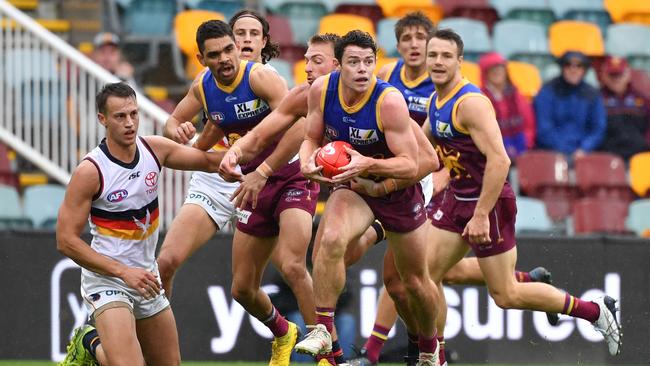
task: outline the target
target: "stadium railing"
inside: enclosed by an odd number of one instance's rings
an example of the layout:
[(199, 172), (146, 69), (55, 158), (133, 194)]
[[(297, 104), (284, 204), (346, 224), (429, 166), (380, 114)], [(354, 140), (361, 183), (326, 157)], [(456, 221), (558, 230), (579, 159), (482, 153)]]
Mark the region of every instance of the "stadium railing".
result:
[[(0, 1), (0, 54), (7, 55), (0, 58), (0, 140), (41, 169), (52, 178), (64, 185), (68, 183), (72, 171), (83, 157), (100, 142), (105, 132), (96, 118), (95, 96), (104, 84), (118, 81), (118, 79), (70, 45), (37, 23), (33, 19), (5, 1)], [(159, 190), (161, 208), (163, 215), (162, 229), (168, 227), (182, 203), (190, 173), (171, 170), (164, 170)], [(137, 97), (140, 110), (139, 135), (161, 134), (168, 114), (138, 91)]]

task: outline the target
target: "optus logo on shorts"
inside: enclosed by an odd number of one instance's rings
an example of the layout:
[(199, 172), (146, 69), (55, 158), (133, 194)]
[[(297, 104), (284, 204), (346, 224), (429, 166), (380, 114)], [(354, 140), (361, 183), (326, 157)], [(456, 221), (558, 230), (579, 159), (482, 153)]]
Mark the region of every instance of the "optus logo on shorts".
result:
[(128, 197), (128, 191), (125, 189), (121, 189), (112, 192), (107, 195), (107, 200), (112, 203), (120, 202), (121, 201)]

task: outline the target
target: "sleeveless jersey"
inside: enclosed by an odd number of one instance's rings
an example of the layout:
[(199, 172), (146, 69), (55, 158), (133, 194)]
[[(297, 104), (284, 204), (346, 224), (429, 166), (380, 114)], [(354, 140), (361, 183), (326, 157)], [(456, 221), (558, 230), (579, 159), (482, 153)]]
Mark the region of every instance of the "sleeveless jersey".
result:
[(152, 270), (155, 266), (155, 250), (158, 242), (159, 222), (158, 191), (158, 179), (162, 168), (156, 156), (143, 138), (139, 136), (136, 140), (136, 153), (133, 162), (125, 163), (112, 156), (104, 140), (84, 158), (94, 164), (100, 175), (100, 188), (92, 203), (89, 220), (92, 237), (91, 247), (99, 253), (116, 260), (128, 266)]
[[(245, 134), (263, 120), (271, 111), (267, 102), (255, 95), (250, 86), (250, 72), (259, 67), (263, 67), (262, 64), (248, 61), (241, 61), (238, 74), (231, 85), (222, 85), (217, 82), (210, 70), (206, 68), (203, 72), (199, 86), (204, 110), (209, 119), (223, 131), (230, 145)], [(242, 166), (242, 172), (246, 174), (255, 169), (274, 149), (276, 144), (272, 144), (250, 162)]]
[[(470, 137), (469, 132), (459, 125), (457, 118), (457, 108), (466, 97), (478, 96), (488, 99), (481, 93), (479, 88), (463, 78), (444, 99), (439, 100), (436, 92), (432, 93), (429, 109), (429, 119), (433, 136), (436, 143), (436, 150), (445, 167), (450, 171), (451, 180), (450, 187), (455, 196), (460, 199), (478, 199), (481, 191), (486, 162), (486, 157), (478, 148)], [(502, 197), (515, 197), (507, 181), (501, 193)]]
[(435, 87), (427, 72), (415, 80), (409, 82), (406, 78), (404, 60), (400, 58), (393, 66), (388, 75), (387, 81), (401, 92), (406, 100), (410, 115), (421, 127), (427, 116), (427, 107), (429, 99), (435, 88)]
[(380, 117), (380, 103), (388, 92), (397, 90), (386, 82), (372, 77), (372, 84), (359, 102), (352, 106), (347, 106), (343, 100), (340, 82), (340, 73), (335, 71), (325, 77), (321, 98), (321, 105), (325, 126), (325, 137), (332, 142), (338, 140), (348, 142), (362, 155), (378, 158), (389, 158), (394, 156), (387, 146)]

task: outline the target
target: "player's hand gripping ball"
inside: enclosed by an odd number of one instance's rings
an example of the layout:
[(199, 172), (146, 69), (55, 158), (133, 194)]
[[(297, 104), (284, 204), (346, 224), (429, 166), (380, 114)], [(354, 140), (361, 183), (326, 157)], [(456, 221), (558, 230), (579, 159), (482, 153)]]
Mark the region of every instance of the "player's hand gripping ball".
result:
[(345, 147), (352, 149), (352, 147), (349, 143), (342, 141), (334, 141), (323, 146), (316, 156), (316, 165), (324, 167), (320, 172), (323, 177), (331, 178), (344, 172), (338, 168), (348, 165), (351, 159), (350, 155), (346, 152)]

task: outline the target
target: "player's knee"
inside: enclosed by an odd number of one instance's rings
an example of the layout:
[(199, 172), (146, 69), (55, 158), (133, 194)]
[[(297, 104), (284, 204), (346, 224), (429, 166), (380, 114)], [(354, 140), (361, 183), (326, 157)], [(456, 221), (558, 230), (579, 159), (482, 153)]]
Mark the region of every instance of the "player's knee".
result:
[(508, 309), (517, 308), (519, 303), (517, 295), (514, 291), (498, 290), (490, 290), (490, 294), (493, 299), (498, 306), (503, 309)]
[(339, 234), (341, 233), (334, 230), (328, 230), (326, 229), (323, 234), (320, 244), (319, 254), (321, 255), (325, 252), (328, 257), (339, 258), (344, 257), (346, 248), (348, 241)]
[(231, 289), (231, 294), (233, 299), (235, 299), (238, 303), (242, 304), (246, 304), (251, 303), (254, 299), (256, 294), (256, 290), (249, 286), (241, 285), (238, 284), (233, 281)]
[(171, 253), (167, 252), (161, 252), (159, 257), (157, 259), (158, 267), (161, 278), (163, 281), (167, 281), (168, 279), (172, 278), (174, 274), (182, 262), (174, 257)]
[(444, 274), (443, 281), (447, 284), (457, 284), (462, 283), (462, 280), (464, 277), (462, 270), (457, 268), (454, 265), (454, 267)]
[(384, 285), (388, 294), (395, 303), (399, 305), (407, 304), (408, 300), (407, 294), (405, 289), (401, 281), (392, 279), (388, 279), (388, 280), (384, 282)]
[(282, 263), (279, 269), (282, 275), (285, 280), (289, 285), (303, 281), (308, 275), (307, 269), (304, 264), (298, 261), (287, 261), (284, 263)]

